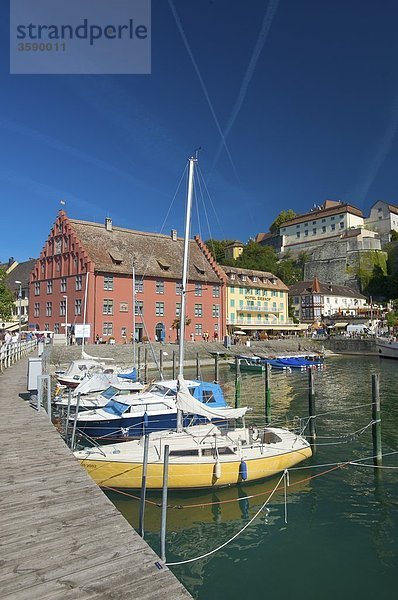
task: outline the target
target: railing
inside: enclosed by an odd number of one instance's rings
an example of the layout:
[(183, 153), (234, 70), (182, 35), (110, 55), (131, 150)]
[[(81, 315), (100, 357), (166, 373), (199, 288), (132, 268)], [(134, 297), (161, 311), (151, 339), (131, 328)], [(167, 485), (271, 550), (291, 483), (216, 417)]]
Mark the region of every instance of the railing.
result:
[(37, 344), (37, 340), (30, 340), (26, 341), (16, 341), (7, 343), (3, 343), (0, 347), (0, 373), (1, 373), (30, 352), (31, 352), (36, 348)]
[(245, 311), (252, 311), (260, 313), (273, 314), (278, 314), (285, 311), (283, 310), (285, 309), (271, 308), (267, 308), (260, 306), (248, 304), (247, 305), (243, 305), (236, 308), (237, 313), (238, 312)]
[(237, 318), (235, 321), (227, 320), (227, 325), (257, 325), (273, 327), (288, 325), (294, 325), (294, 321), (292, 319), (288, 319), (284, 321), (280, 321), (275, 318), (275, 320), (256, 319), (254, 318), (249, 319), (245, 318)]

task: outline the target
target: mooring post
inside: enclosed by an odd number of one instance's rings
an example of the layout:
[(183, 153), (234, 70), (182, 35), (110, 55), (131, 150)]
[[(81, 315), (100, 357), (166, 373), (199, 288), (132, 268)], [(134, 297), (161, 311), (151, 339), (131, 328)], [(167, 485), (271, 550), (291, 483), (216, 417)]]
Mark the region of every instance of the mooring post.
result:
[(215, 355), (215, 371), (214, 382), (217, 383), (218, 383), (219, 378), (219, 374), (218, 351)]
[(159, 363), (160, 379), (163, 380), (163, 350), (161, 347), (159, 357)]
[(142, 475), (141, 494), (140, 498), (139, 527), (139, 533), (142, 538), (144, 538), (144, 522), (145, 512), (146, 490), (147, 470), (148, 458), (149, 438), (149, 434), (145, 434), (144, 439), (143, 467)]
[(162, 501), (161, 523), (160, 540), (160, 556), (163, 562), (167, 561), (166, 560), (166, 533), (167, 511), (167, 503), (168, 481), (168, 473), (169, 451), (169, 446), (165, 444), (164, 451), (164, 461), (163, 480)]
[(71, 448), (73, 452), (75, 448), (75, 440), (77, 424), (78, 414), (80, 402), (80, 393), (78, 393), (77, 398), (75, 412), (73, 426), (71, 441)]
[(309, 402), (309, 424), (310, 440), (311, 446), (315, 444), (316, 435), (315, 420), (315, 399), (314, 380), (314, 376), (313, 369), (309, 368), (308, 372), (309, 376), (309, 394), (308, 398)]
[(176, 377), (176, 354), (175, 350), (173, 350), (172, 361), (172, 379), (174, 380)]
[[(139, 345), (138, 349), (137, 370), (137, 379), (140, 380), (140, 372), (141, 354), (141, 348)], [(134, 341), (133, 343), (135, 343)], [(135, 368), (135, 365), (134, 366)]]
[(381, 425), (381, 409), (380, 404), (379, 381), (379, 376), (376, 374), (372, 374), (372, 429), (373, 451), (373, 458), (375, 466), (380, 466), (382, 463), (382, 448)]
[(144, 380), (146, 384), (148, 381), (148, 352), (147, 348), (145, 348), (144, 355)]
[(68, 430), (69, 424), (70, 412), (72, 396), (72, 389), (68, 387), (68, 401), (66, 417), (65, 432), (65, 441), (68, 446)]
[(268, 362), (265, 365), (264, 375), (265, 391), (265, 421), (266, 425), (269, 425), (271, 418), (271, 399), (270, 378), (270, 374), (271, 368)]
[(197, 352), (196, 355), (196, 379), (199, 380), (200, 374), (200, 365), (199, 356), (199, 352)]
[(240, 360), (237, 355), (236, 357), (235, 355), (235, 408), (239, 408), (240, 406), (241, 381), (240, 366)]

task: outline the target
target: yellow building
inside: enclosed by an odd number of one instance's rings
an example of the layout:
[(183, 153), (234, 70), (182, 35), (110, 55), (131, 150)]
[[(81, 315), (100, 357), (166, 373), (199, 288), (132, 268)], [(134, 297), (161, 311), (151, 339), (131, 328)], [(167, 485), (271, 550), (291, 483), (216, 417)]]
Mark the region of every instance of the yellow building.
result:
[(288, 287), (278, 278), (271, 273), (226, 266), (221, 266), (226, 276), (226, 306), (227, 328), (229, 334), (233, 334), (235, 330), (245, 331), (248, 335), (270, 331), (285, 331), (298, 329), (288, 317)]
[(244, 248), (244, 244), (241, 242), (237, 240), (235, 240), (235, 241), (225, 247), (224, 256), (225, 254), (225, 259), (232, 260), (236, 260), (242, 253)]

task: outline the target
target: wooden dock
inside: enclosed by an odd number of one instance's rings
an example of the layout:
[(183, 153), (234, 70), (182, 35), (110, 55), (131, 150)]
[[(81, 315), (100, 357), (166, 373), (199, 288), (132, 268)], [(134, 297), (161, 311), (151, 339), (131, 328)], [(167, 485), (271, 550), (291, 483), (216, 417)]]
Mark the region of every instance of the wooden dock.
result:
[(16, 600), (129, 599), (186, 599), (192, 597), (146, 543), (130, 526), (124, 518), (79, 465), (44, 412), (37, 413), (18, 395), (26, 391), (27, 358), (25, 358), (0, 375), (0, 408), (2, 419), (2, 428), (0, 452), (0, 548), (0, 598)]

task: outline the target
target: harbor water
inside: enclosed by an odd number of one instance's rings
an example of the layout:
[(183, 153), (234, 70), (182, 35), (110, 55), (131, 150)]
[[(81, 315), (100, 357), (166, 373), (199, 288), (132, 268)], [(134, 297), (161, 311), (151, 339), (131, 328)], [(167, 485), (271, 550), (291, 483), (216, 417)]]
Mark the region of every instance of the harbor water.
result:
[[(332, 600), (336, 598), (389, 599), (395, 595), (398, 575), (398, 406), (397, 388), (398, 361), (381, 360), (377, 357), (329, 357), (325, 369), (315, 372), (317, 448), (312, 459), (290, 471), (286, 504), (283, 484), (253, 521), (248, 523), (264, 504), (279, 480), (277, 476), (259, 483), (206, 492), (169, 492), (167, 520), (167, 563), (176, 563), (205, 556), (197, 560), (169, 567), (197, 600), (239, 600), (251, 594), (287, 598)], [(272, 416), (279, 423), (308, 415), (308, 374), (304, 372), (271, 374)], [(382, 414), (383, 469), (377, 471), (372, 467), (371, 402), (371, 380), (374, 373), (379, 373)], [(264, 419), (264, 384), (262, 375), (242, 374), (241, 403), (252, 408), (247, 421), (260, 424)], [(160, 542), (160, 494), (148, 493), (145, 517), (145, 539), (159, 554)], [(110, 498), (133, 527), (138, 528), (139, 491), (128, 495), (108, 491)], [(222, 366), (219, 376), (228, 401), (233, 405), (235, 373)], [(203, 378), (213, 379), (215, 370), (207, 368), (202, 373)], [(360, 465), (349, 465), (350, 461), (360, 461)]]

